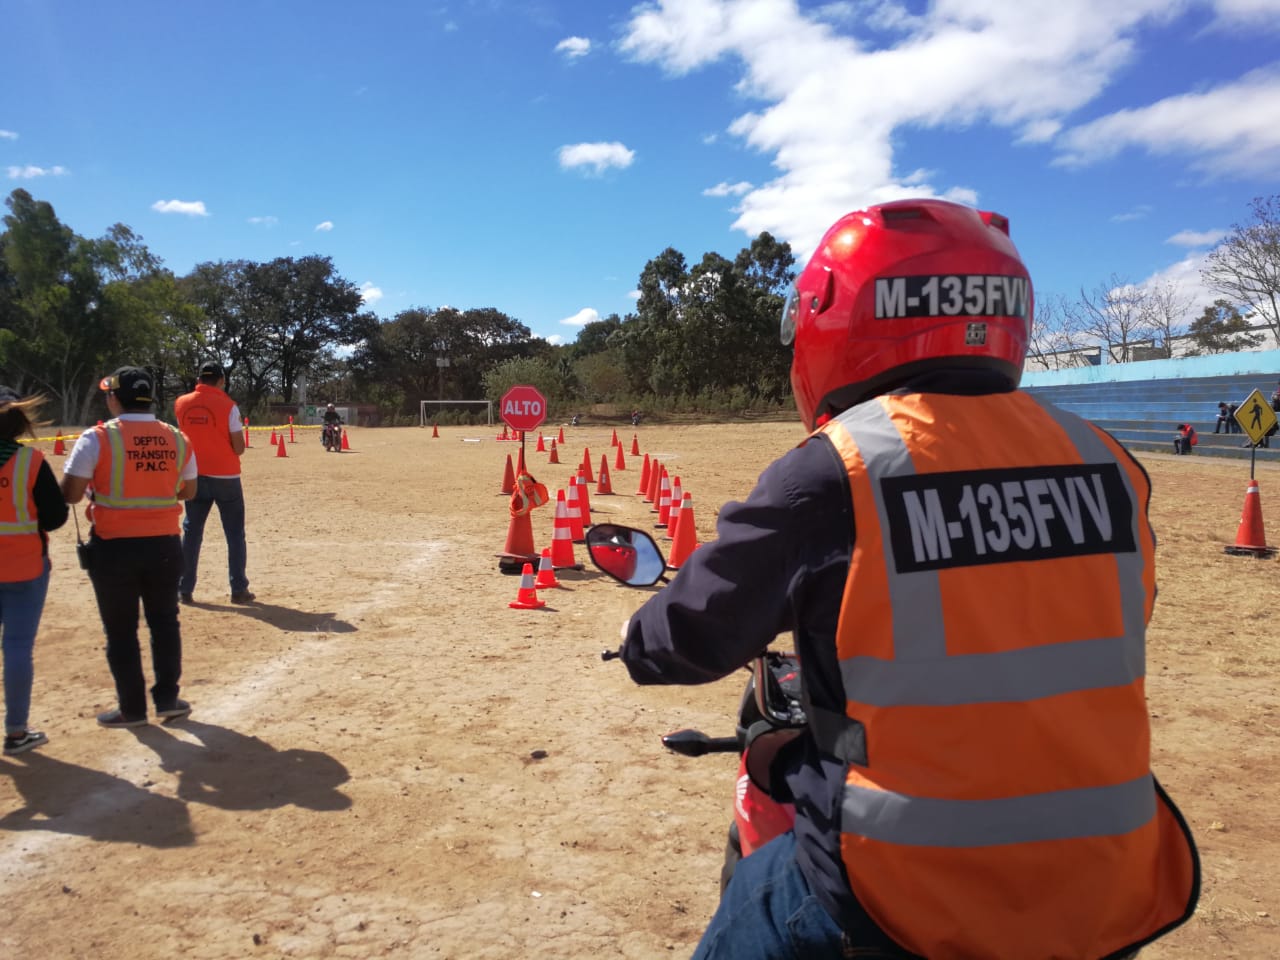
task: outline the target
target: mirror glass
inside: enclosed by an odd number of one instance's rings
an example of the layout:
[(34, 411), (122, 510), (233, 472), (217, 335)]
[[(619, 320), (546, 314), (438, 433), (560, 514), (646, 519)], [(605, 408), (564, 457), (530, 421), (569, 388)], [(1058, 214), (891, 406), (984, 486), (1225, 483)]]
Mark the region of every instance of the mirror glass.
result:
[(632, 586), (647, 586), (656, 583), (665, 572), (665, 560), (659, 547), (649, 535), (633, 528), (610, 524), (596, 524), (588, 530), (585, 538), (588, 552), (594, 564), (610, 576)]

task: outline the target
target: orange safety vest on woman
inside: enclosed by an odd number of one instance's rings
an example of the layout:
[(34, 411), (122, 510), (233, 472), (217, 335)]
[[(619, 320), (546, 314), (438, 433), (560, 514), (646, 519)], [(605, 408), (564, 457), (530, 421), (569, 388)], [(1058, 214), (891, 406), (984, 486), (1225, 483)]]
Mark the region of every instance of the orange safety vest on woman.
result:
[(179, 427), (188, 438), (197, 455), (198, 467), (201, 475), (219, 477), (239, 476), (241, 472), (240, 458), (230, 446), (229, 422), (231, 412), (236, 403), (222, 389), (198, 382), (193, 392), (180, 396), (175, 402), (175, 415)]
[(874, 920), (903, 947), (934, 960), (981, 957), (1102, 958), (1141, 944), (1187, 919), (1198, 897), (1199, 865), (1189, 829), (1150, 771), (1148, 715), (1144, 691), (1145, 631), (1155, 599), (1154, 538), (1145, 512), (1151, 487), (1144, 471), (1104, 431), (1020, 392), (983, 396), (893, 394), (856, 406), (823, 428), (845, 461), (852, 491), (856, 537), (836, 636), (847, 714), (811, 718), (817, 742), (849, 762), (839, 819), (841, 854), (853, 893)]
[(189, 456), (187, 440), (177, 428), (153, 419), (142, 421), (113, 419), (95, 428), (99, 453), (93, 476), (94, 492), (90, 512), (95, 534), (101, 539), (178, 535), (181, 510), (176, 494), (183, 484), (181, 472)]
[(12, 583), (35, 579), (43, 573), (44, 548), (38, 525), (38, 520), (33, 493), (37, 476), (44, 459), (41, 451), (21, 445), (0, 470), (0, 538), (0, 582)]

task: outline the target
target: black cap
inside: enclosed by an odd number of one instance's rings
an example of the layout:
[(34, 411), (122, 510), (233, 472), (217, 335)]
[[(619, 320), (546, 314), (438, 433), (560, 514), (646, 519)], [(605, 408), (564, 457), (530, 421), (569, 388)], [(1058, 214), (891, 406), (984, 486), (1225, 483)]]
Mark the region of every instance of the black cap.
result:
[(222, 366), (218, 363), (213, 361), (203, 363), (199, 370), (199, 375), (201, 378), (209, 376), (213, 376), (219, 379), (225, 379), (225, 372)]
[(141, 368), (126, 366), (118, 369), (112, 374), (100, 380), (100, 389), (115, 393), (119, 401), (126, 406), (152, 402), (152, 379), (149, 373)]

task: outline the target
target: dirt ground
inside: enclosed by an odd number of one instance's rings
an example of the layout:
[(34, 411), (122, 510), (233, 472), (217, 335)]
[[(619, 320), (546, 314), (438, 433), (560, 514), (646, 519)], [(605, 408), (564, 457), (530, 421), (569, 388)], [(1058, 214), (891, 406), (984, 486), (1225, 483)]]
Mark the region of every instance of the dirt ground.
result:
[[(732, 756), (689, 759), (664, 753), (659, 736), (685, 726), (728, 735), (745, 674), (702, 688), (638, 688), (600, 654), (646, 595), (588, 570), (563, 572), (543, 611), (510, 610), (520, 579), (498, 573), (496, 555), (506, 542), (505, 458), (518, 450), (486, 428), (351, 430), (349, 452), (325, 454), (314, 431), (298, 431), (283, 460), (256, 429), (244, 462), (253, 607), (229, 605), (222, 531), (210, 517), (195, 606), (181, 608), (190, 720), (123, 731), (98, 728), (94, 714), (115, 705), (92, 588), (74, 561), (72, 524), (53, 536), (54, 575), (37, 646), (32, 725), (50, 735), (47, 747), (0, 762), (0, 868), (9, 907), (0, 929), (0, 957), (111, 960), (270, 958), (687, 957), (713, 910), (736, 769)], [(1160, 594), (1148, 646), (1155, 771), (1185, 812), (1200, 844), (1205, 884), (1197, 917), (1143, 954), (1145, 960), (1280, 957), (1279, 693), (1280, 561), (1225, 556), (1222, 545), (1234, 543), (1249, 475), (1248, 462), (1150, 454), (1142, 458), (1153, 478)], [(692, 495), (700, 540), (711, 538), (718, 506), (746, 495), (763, 465), (801, 438), (794, 423), (616, 429), (622, 441), (662, 460)], [(640, 457), (616, 469), (610, 426), (584, 424), (567, 432), (558, 466), (528, 443), (528, 464), (554, 495), (589, 449), (594, 466), (607, 453), (614, 496), (592, 494), (593, 518), (648, 526), (654, 517), (638, 496)], [(1257, 474), (1273, 545), (1280, 534), (1280, 468), (1259, 465)], [(534, 513), (535, 547), (551, 546), (554, 508)]]

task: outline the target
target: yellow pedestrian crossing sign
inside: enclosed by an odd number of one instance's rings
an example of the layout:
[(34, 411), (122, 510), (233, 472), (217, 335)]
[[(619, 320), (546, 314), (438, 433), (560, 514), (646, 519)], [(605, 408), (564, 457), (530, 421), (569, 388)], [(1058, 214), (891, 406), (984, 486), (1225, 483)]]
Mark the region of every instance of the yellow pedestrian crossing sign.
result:
[(1277, 424), (1277, 415), (1260, 390), (1256, 389), (1239, 405), (1234, 414), (1236, 420), (1255, 445), (1259, 444), (1262, 440)]

